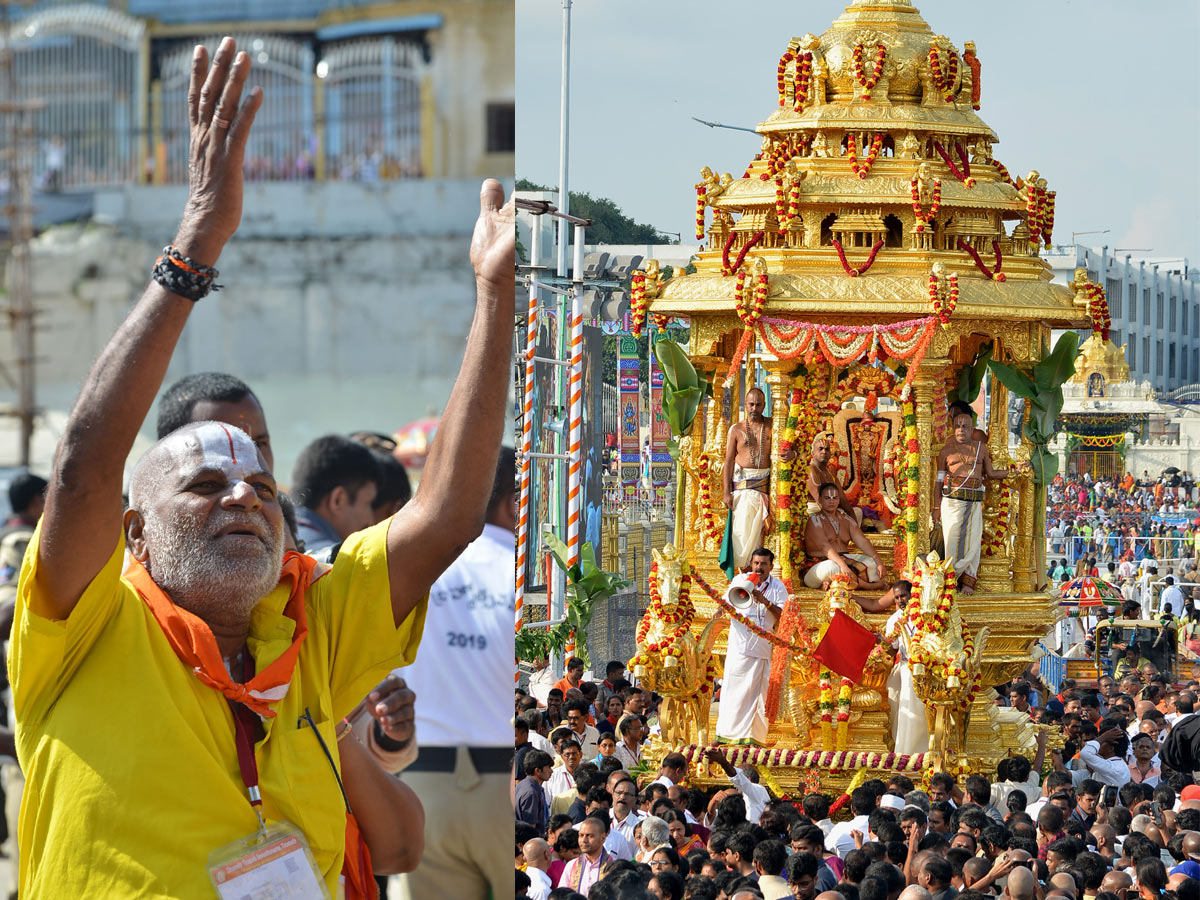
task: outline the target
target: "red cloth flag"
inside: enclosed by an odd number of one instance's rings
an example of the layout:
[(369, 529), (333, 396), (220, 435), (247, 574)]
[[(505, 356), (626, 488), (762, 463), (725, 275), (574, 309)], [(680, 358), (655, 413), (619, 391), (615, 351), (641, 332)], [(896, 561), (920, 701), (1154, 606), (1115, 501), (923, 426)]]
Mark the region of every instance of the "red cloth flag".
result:
[(815, 658), (832, 671), (856, 683), (860, 682), (867, 659), (875, 643), (875, 634), (856, 622), (840, 610), (836, 610), (826, 631), (814, 651)]

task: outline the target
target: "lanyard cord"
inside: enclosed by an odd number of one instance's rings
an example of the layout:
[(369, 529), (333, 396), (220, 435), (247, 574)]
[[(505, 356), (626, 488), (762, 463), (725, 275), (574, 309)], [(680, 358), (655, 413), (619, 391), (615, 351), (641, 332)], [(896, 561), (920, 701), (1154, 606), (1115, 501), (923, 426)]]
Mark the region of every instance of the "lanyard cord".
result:
[[(256, 714), (245, 705), (227, 699), (233, 718), (236, 749), (240, 773), (248, 795), (249, 801), (257, 816), (261, 832), (265, 832), (266, 828), (262, 812), (262, 800), (259, 785), (259, 774), (254, 747), (254, 737), (259, 723)], [(242, 649), (242, 684), (248, 682), (254, 675), (254, 661), (247, 646)]]
[(307, 720), (323, 751), (330, 765), (342, 796), (347, 814), (352, 814), (352, 812), (344, 786), (329, 748), (318, 730), (308, 707), (306, 707), (303, 714), (297, 721), (298, 728), (301, 722)]

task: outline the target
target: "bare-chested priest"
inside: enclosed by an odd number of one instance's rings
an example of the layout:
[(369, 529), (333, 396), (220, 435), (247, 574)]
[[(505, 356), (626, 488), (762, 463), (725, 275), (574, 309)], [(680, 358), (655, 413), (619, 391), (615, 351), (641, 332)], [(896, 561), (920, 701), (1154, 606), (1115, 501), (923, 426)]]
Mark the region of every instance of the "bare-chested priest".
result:
[[(764, 535), (770, 531), (772, 520), (769, 497), (772, 431), (770, 420), (764, 416), (766, 402), (764, 391), (752, 387), (746, 394), (744, 420), (733, 425), (729, 430), (723, 474), (723, 502), (730, 511), (730, 523), (721, 552), (721, 561), (729, 560), (736, 572), (744, 571), (749, 564), (752, 552), (762, 545)], [(794, 458), (794, 450), (781, 454), (784, 463)]]
[[(856, 582), (850, 586), (874, 591), (884, 589), (884, 566), (875, 549), (852, 518), (840, 508), (838, 487), (829, 481), (820, 485), (818, 492), (820, 511), (810, 516), (805, 529), (806, 572), (804, 578), (806, 586), (816, 589), (824, 588), (830, 579), (840, 573), (851, 577)], [(859, 553), (849, 552), (852, 543), (863, 552)]]
[(828, 465), (833, 449), (833, 435), (826, 430), (814, 436), (811, 448), (807, 488), (809, 500), (808, 509), (809, 516), (819, 512), (819, 487), (824, 484), (834, 484), (838, 492), (839, 508), (854, 518), (855, 523), (862, 526), (863, 516), (862, 510), (851, 502), (837, 482)]
[(960, 400), (950, 404), (951, 434), (937, 458), (937, 487), (941, 498), (940, 505), (933, 508), (934, 525), (941, 524), (947, 558), (953, 559), (961, 593), (968, 595), (974, 592), (981, 554), (983, 531), (983, 507), (986, 491), (986, 479), (1000, 479), (1009, 477), (1011, 471), (994, 467), (985, 441), (975, 427), (973, 413), (970, 406)]

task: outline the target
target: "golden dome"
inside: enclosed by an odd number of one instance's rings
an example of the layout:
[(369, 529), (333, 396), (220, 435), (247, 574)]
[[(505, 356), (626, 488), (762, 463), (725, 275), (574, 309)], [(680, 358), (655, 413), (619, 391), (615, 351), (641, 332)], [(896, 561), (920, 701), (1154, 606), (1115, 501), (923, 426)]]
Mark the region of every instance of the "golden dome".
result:
[(1130, 368), (1126, 361), (1123, 347), (1119, 348), (1096, 333), (1092, 333), (1081, 345), (1079, 355), (1075, 363), (1075, 373), (1070, 380), (1072, 383), (1085, 384), (1093, 373), (1099, 373), (1107, 384), (1126, 382), (1130, 380)]
[(697, 235), (708, 237), (691, 274), (666, 281), (652, 304), (653, 313), (675, 315), (736, 310), (734, 273), (740, 268), (770, 273), (765, 315), (800, 315), (813, 321), (824, 316), (870, 315), (877, 321), (931, 314), (929, 276), (938, 262), (957, 278), (959, 318), (1014, 319), (1071, 328), (1085, 323), (1067, 288), (1051, 283), (1052, 273), (1038, 253), (1053, 232), (1054, 196), (1035, 170), (1022, 178), (993, 159), (996, 136), (972, 108), (981, 101), (982, 67), (970, 40), (959, 46), (932, 30), (909, 0), (855, 0), (820, 37), (808, 32), (782, 45), (776, 80), (762, 85), (762, 98), (776, 109), (757, 126), (763, 147), (740, 178), (703, 169), (697, 188)]

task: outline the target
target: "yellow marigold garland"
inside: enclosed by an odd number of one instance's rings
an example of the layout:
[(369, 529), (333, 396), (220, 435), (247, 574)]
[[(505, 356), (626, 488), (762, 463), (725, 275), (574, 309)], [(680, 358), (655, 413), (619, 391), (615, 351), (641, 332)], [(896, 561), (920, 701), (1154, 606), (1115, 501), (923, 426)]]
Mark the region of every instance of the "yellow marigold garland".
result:
[(918, 181), (915, 177), (910, 180), (910, 193), (914, 215), (917, 220), (915, 230), (919, 233), (924, 231), (926, 225), (932, 221), (940, 209), (942, 190), (941, 179), (933, 178), (932, 194), (930, 207), (927, 211), (922, 206), (919, 193)]
[(720, 538), (721, 530), (716, 521), (716, 516), (713, 510), (711, 490), (711, 465), (708, 454), (705, 452), (700, 455), (698, 473), (699, 495), (705, 536), (709, 539)]
[(904, 430), (906, 487), (903, 511), (903, 517), (907, 550), (907, 558), (910, 562), (916, 558), (919, 502), (920, 449), (915, 410), (911, 384), (905, 384), (901, 393), (901, 405)]
[(996, 558), (1004, 555), (1004, 546), (1008, 533), (1008, 526), (1011, 510), (1011, 489), (1007, 480), (1001, 480), (998, 486), (997, 510), (995, 530), (988, 538), (983, 547), (983, 556), (990, 558)]
[[(781, 572), (785, 583), (790, 586), (793, 574), (792, 546), (793, 528), (793, 489), (797, 458), (789, 462), (780, 461), (777, 465), (777, 524), (778, 528)], [(780, 444), (781, 456), (796, 449), (796, 439), (800, 416), (801, 388), (792, 387), (788, 412)]]
[(886, 45), (877, 42), (874, 67), (872, 75), (866, 76), (864, 66), (864, 45), (860, 42), (855, 45), (853, 52), (853, 73), (856, 80), (863, 88), (861, 99), (870, 99), (871, 92), (882, 76), (887, 52)]
[(847, 154), (852, 169), (859, 179), (866, 179), (882, 147), (883, 139), (883, 133), (875, 133), (864, 161), (860, 163), (857, 157), (857, 143), (854, 133), (850, 132), (847, 136)]
[(632, 273), (630, 296), (630, 308), (632, 319), (632, 332), (635, 338), (639, 338), (645, 326), (647, 312), (645, 278), (645, 272), (641, 270), (636, 270)]

